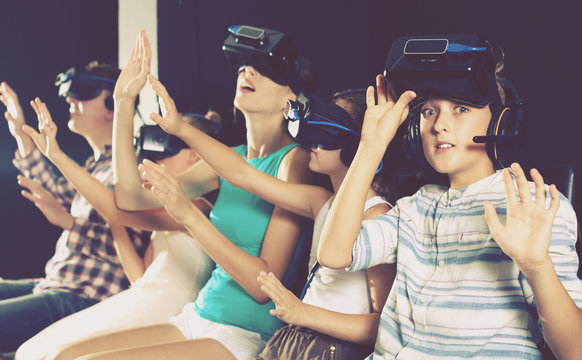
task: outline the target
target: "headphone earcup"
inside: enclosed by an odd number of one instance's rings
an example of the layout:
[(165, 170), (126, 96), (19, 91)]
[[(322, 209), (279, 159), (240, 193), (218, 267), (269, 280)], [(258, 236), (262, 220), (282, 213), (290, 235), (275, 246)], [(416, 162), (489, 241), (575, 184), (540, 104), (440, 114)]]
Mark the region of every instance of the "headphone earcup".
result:
[[(497, 136), (501, 137), (506, 136), (518, 136), (520, 131), (518, 121), (516, 117), (516, 113), (509, 107), (505, 107), (499, 114), (495, 114), (492, 118), (489, 125), (487, 135), (492, 136)], [(517, 142), (503, 142), (497, 141), (495, 142), (491, 142), (486, 145), (487, 154), (493, 162), (496, 168), (502, 168), (507, 165), (505, 159), (512, 158), (517, 148)]]
[(422, 165), (426, 164), (426, 161), (424, 155), (420, 133), (420, 119), (417, 115), (409, 118), (408, 123), (407, 130), (404, 135), (404, 152), (407, 157), (411, 160), (413, 160)]

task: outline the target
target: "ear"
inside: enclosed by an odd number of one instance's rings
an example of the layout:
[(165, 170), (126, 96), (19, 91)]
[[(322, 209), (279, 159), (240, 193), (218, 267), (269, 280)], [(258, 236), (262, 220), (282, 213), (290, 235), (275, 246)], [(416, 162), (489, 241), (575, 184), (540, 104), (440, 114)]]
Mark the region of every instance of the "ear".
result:
[(111, 122), (112, 124), (114, 117), (114, 111), (112, 110), (107, 110), (106, 115), (105, 113), (105, 118), (106, 122)]

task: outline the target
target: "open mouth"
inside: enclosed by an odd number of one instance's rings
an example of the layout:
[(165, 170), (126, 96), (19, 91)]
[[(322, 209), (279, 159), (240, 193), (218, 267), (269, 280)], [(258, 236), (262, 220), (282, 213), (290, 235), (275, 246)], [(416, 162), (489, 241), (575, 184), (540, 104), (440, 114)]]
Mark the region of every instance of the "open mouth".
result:
[(441, 144), (437, 144), (435, 148), (438, 150), (442, 150), (449, 149), (454, 147), (454, 145), (447, 143), (439, 143)]
[(245, 81), (245, 82), (242, 83), (240, 87), (242, 91), (247, 92), (255, 92), (255, 88), (249, 83)]

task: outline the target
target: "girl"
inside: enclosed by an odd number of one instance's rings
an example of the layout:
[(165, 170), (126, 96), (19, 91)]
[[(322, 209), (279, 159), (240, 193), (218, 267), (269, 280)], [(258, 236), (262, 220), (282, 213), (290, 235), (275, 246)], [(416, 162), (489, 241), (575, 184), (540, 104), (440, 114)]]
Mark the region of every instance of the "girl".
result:
[[(37, 98), (30, 103), (36, 111), (39, 122), (39, 133), (30, 127), (26, 127), (25, 131), (33, 140), (37, 146), (59, 169), (63, 174), (109, 223), (113, 234), (113, 244), (126, 275), (132, 284), (131, 288), (113, 296), (89, 308), (56, 322), (30, 339), (19, 348), (16, 354), (17, 359), (42, 359), (67, 343), (78, 341), (100, 333), (168, 322), (169, 318), (178, 314), (183, 306), (194, 298), (208, 279), (213, 268), (214, 264), (195, 240), (182, 232), (176, 231), (154, 231), (151, 236), (150, 243), (142, 257), (134, 248), (122, 223), (148, 228), (148, 224), (141, 222), (141, 218), (127, 213), (120, 212), (115, 206), (113, 192), (63, 153), (56, 140), (57, 128), (45, 104)], [(199, 159), (196, 153), (190, 149), (182, 149), (176, 154), (158, 159), (157, 163), (162, 164), (171, 174), (177, 174), (188, 168)], [(192, 202), (206, 214), (210, 212), (211, 204), (199, 198)], [(19, 182), (36, 194), (39, 190), (32, 188), (31, 180), (19, 176)]]
[[(126, 349), (94, 355), (87, 358), (138, 358), (142, 359), (189, 358), (195, 352), (199, 358), (220, 359), (249, 359), (255, 357), (265, 342), (281, 324), (279, 320), (270, 316), (268, 311), (274, 307), (255, 279), (261, 271), (273, 272), (280, 277), (297, 272), (297, 261), (294, 257), (301, 229), (301, 218), (230, 185), (219, 177), (205, 161), (199, 161), (179, 176), (180, 184), (192, 199), (219, 187), (218, 198), (212, 211), (210, 221), (200, 212), (188, 213), (189, 220), (197, 222), (194, 228), (187, 227), (217, 265), (209, 281), (199, 294), (195, 302), (186, 305), (181, 315), (170, 324), (148, 327), (106, 335), (70, 347), (56, 358), (76, 358), (80, 355), (109, 349)], [(276, 83), (251, 66), (247, 66), (238, 76), (234, 105), (245, 115), (247, 130), (247, 144), (235, 148), (239, 155), (258, 169), (293, 183), (306, 183), (310, 177), (307, 167), (308, 154), (294, 143), (284, 130), (282, 111), (288, 99), (293, 99), (295, 95), (289, 86)], [(161, 205), (149, 189), (144, 189), (132, 147), (133, 123), (133, 104), (149, 73), (150, 51), (146, 33), (141, 31), (128, 64), (121, 74), (114, 93), (115, 109), (114, 162), (118, 180), (115, 187), (116, 201), (121, 208), (147, 216), (151, 209)], [(184, 227), (179, 220), (158, 228)], [(305, 75), (294, 72), (293, 77), (304, 79)], [(300, 69), (306, 73), (309, 69), (301, 64)]]
[[(259, 278), (263, 290), (275, 301), (276, 309), (270, 313), (289, 324), (277, 332), (268, 342), (258, 359), (298, 359), (331, 356), (335, 358), (360, 359), (371, 352), (382, 307), (390, 289), (394, 267), (385, 265), (356, 273), (350, 273), (315, 265), (312, 280), (308, 285), (303, 302), (281, 284), (273, 273), (262, 271)], [(314, 265), (321, 228), (333, 199), (333, 193), (322, 187), (288, 183), (259, 171), (248, 164), (230, 149), (182, 122), (178, 116), (172, 100), (163, 85), (150, 76), (153, 88), (166, 105), (168, 113), (164, 118), (152, 116), (153, 120), (169, 132), (179, 136), (196, 151), (220, 176), (234, 185), (255, 194), (276, 205), (293, 212), (315, 220), (310, 267)], [(340, 186), (355, 151), (358, 136), (351, 133), (359, 130), (365, 108), (363, 92), (348, 91), (334, 95), (332, 102), (337, 105), (326, 104), (343, 117), (335, 121), (348, 125), (335, 137), (349, 139), (340, 149), (330, 150), (312, 144), (309, 166), (313, 172), (329, 175), (334, 191)], [(180, 193), (177, 182), (160, 167), (146, 160), (140, 167), (146, 180), (152, 184), (152, 191), (165, 205), (169, 212), (191, 229), (196, 229), (190, 218), (186, 197)], [(395, 177), (387, 166), (377, 182), (368, 189), (363, 218), (372, 219), (389, 210), (390, 205), (384, 198), (395, 199), (397, 195), (387, 189), (393, 188)], [(319, 143), (324, 139), (313, 139)], [(324, 132), (327, 126), (321, 125)]]
[[(386, 147), (392, 140), (398, 127), (407, 117), (409, 102), (417, 95), (411, 91), (404, 92), (395, 104), (383, 76), (377, 76), (378, 101), (374, 99), (374, 87), (369, 87), (367, 97), (368, 105), (358, 151), (333, 204), (323, 230), (318, 259), (323, 265), (356, 271), (382, 263), (397, 263), (396, 290), (392, 291), (384, 307), (373, 359), (448, 359), (452, 358), (541, 359), (541, 354), (536, 346), (543, 336), (558, 358), (573, 359), (582, 357), (582, 284), (576, 276), (577, 258), (575, 251), (576, 223), (572, 208), (565, 198), (561, 198), (554, 185), (549, 187), (549, 208), (542, 176), (532, 169), (533, 183), (528, 183), (519, 165), (510, 166), (517, 184), (517, 193), (509, 168), (496, 172), (484, 144), (476, 144), (472, 137), (485, 135), (495, 109), (487, 105), (480, 107), (447, 98), (446, 92), (421, 104), (419, 124), (424, 157), (433, 169), (448, 176), (449, 186), (426, 185), (412, 196), (400, 199), (392, 210), (375, 221), (361, 221), (361, 214), (370, 181)], [(488, 94), (499, 96), (497, 88), (490, 88)], [(498, 213), (507, 219), (504, 226), (498, 217)], [(489, 95), (489, 105), (496, 100)]]

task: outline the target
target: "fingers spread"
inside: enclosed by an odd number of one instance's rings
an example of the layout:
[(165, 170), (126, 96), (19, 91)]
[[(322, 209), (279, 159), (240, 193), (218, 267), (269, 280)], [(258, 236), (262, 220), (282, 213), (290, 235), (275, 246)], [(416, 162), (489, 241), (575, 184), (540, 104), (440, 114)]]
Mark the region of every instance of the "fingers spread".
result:
[(379, 104), (383, 104), (389, 101), (389, 100), (385, 83), (385, 79), (383, 75), (377, 75), (376, 78), (376, 85), (378, 101), (377, 103)]
[(512, 210), (510, 209), (518, 204), (516, 191), (514, 186), (512, 177), (510, 172), (508, 168), (502, 170), (505, 191), (508, 205), (508, 212)]
[(489, 227), (491, 233), (493, 237), (500, 232), (503, 226), (499, 219), (497, 212), (493, 205), (490, 201), (483, 202), (485, 214), (485, 219)]
[(375, 98), (375, 91), (373, 86), (369, 86), (367, 89), (366, 94), (366, 103), (368, 108), (370, 108), (376, 105)]
[[(524, 204), (528, 204), (532, 202), (530, 189), (528, 181), (523, 170), (519, 164), (513, 163), (511, 166), (511, 168), (515, 177), (520, 201)], [(545, 198), (545, 190), (544, 192), (544, 200)]]

